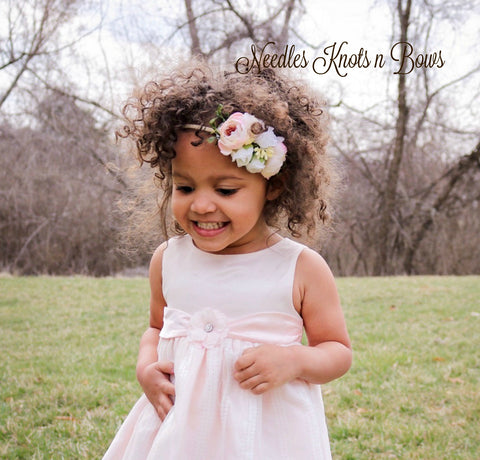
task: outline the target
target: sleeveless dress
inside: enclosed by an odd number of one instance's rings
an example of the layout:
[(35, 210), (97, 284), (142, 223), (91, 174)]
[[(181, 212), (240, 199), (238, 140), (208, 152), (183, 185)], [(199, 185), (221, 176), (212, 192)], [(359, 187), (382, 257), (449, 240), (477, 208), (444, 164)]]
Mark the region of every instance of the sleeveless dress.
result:
[(305, 246), (285, 238), (268, 248), (248, 254), (220, 255), (205, 252), (195, 247), (189, 235), (171, 238), (163, 255), (163, 292), (167, 305), (164, 311), (164, 325), (160, 333), (158, 359), (174, 361), (175, 401), (163, 424), (145, 395), (141, 396), (120, 428), (103, 460), (298, 460), (331, 459), (330, 449), (320, 386), (298, 379), (258, 395), (241, 388), (233, 376), (233, 365), (246, 348), (266, 344), (288, 346), (301, 343), (303, 323), (293, 305), (293, 282), (297, 258)]

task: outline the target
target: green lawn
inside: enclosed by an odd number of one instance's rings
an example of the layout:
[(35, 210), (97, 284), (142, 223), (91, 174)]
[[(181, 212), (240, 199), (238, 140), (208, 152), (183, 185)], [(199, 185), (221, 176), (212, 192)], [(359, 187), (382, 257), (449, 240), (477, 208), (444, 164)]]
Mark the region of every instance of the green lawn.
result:
[[(390, 278), (353, 278), (337, 279), (354, 348), (354, 365), (346, 376), (323, 387), (334, 459), (478, 459), (480, 450), (480, 277), (394, 277)], [(148, 322), (148, 282), (143, 279), (97, 279), (81, 277), (63, 278), (58, 277), (20, 278), (0, 276), (0, 332), (1, 336), (0, 385), (0, 459), (51, 459), (100, 458), (111, 440), (116, 429), (141, 392), (135, 380), (135, 366), (138, 341)]]

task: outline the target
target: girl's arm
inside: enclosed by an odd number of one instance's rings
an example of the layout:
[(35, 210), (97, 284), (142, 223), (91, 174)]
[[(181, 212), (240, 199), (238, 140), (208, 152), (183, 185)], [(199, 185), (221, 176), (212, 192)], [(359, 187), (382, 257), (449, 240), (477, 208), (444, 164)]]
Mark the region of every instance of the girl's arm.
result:
[(352, 350), (333, 275), (323, 258), (313, 250), (305, 249), (299, 256), (296, 267), (293, 298), (295, 307), (302, 315), (309, 346), (298, 346), (284, 347), (272, 345), (265, 345), (246, 349), (235, 365), (235, 377), (243, 388), (248, 389), (257, 394), (261, 394), (269, 389), (298, 378), (313, 383), (323, 384), (338, 378), (349, 370), (352, 360)]
[(140, 342), (140, 347), (137, 362), (136, 372), (138, 380), (147, 397), (155, 408), (160, 418), (163, 420), (173, 405), (171, 397), (175, 394), (174, 387), (169, 378), (169, 374), (173, 374), (173, 363), (169, 361), (158, 361), (157, 349), (159, 340), (159, 334), (163, 324), (163, 311), (166, 303), (162, 291), (162, 258), (166, 245), (164, 242), (153, 254), (150, 265), (149, 275), (151, 292), (150, 307), (150, 326), (144, 333)]

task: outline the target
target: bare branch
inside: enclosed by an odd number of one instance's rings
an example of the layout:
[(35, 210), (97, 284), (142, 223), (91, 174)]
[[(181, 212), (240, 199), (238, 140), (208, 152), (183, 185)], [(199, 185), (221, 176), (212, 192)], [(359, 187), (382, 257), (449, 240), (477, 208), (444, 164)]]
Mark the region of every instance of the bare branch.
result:
[(295, 0), (289, 0), (287, 6), (285, 14), (285, 17), (282, 29), (280, 35), (280, 37), (284, 38), (288, 37), (288, 34), (289, 26), (293, 10), (294, 10), (295, 4)]
[(31, 73), (40, 81), (42, 82), (46, 89), (53, 91), (60, 95), (65, 96), (73, 100), (87, 104), (98, 108), (104, 112), (111, 116), (115, 119), (119, 119), (119, 114), (104, 106), (97, 101), (92, 99), (88, 99), (66, 91), (54, 86), (49, 83), (44, 79), (36, 72), (31, 69), (26, 69)]
[(291, 29), (291, 33), (297, 38), (304, 44), (308, 47), (311, 48), (315, 51), (317, 51), (324, 46), (325, 46), (326, 41), (323, 41), (317, 45), (314, 44), (307, 40), (299, 34), (297, 30), (293, 29)]
[(249, 38), (248, 31), (244, 30), (236, 33), (232, 33), (221, 42), (215, 47), (209, 50), (209, 52), (204, 56), (210, 58), (219, 51), (229, 47), (236, 42), (245, 38)]
[(346, 160), (360, 172), (362, 176), (366, 178), (367, 180), (377, 191), (381, 191), (381, 184), (376, 180), (364, 158), (360, 154), (359, 156), (360, 162), (363, 166), (363, 170), (359, 165), (347, 152), (339, 146), (337, 142), (332, 141), (332, 143), (342, 157)]
[(39, 232), (49, 223), (49, 219), (45, 218), (35, 229), (28, 237), (14, 260), (11, 268), (15, 268), (16, 267), (18, 262), (21, 258), (25, 252), (25, 251), (30, 243)]
[(404, 266), (407, 273), (412, 273), (414, 256), (418, 248), (434, 221), (434, 214), (440, 211), (446, 203), (455, 187), (462, 177), (473, 168), (480, 168), (480, 143), (479, 141), (471, 153), (460, 158), (441, 178), (449, 178), (447, 182), (440, 193), (438, 194), (432, 207), (433, 212), (430, 212), (426, 217), (412, 239), (405, 258)]
[(195, 17), (192, 8), (191, 0), (185, 0), (185, 6), (187, 14), (188, 23), (190, 36), (191, 40), (191, 56), (199, 55), (203, 55), (203, 53), (200, 46), (200, 42), (196, 25), (195, 21)]
[(254, 42), (255, 40), (255, 35), (253, 27), (249, 20), (240, 14), (237, 9), (236, 10), (232, 4), (231, 0), (226, 0), (227, 5), (228, 4), (230, 11), (232, 11), (240, 20), (244, 25), (247, 31), (248, 31), (248, 35), (247, 36), (251, 38)]
[(179, 31), (185, 27), (190, 25), (191, 20), (195, 21), (203, 18), (223, 11), (227, 11), (226, 7), (220, 7), (222, 8), (212, 9), (204, 12), (195, 16), (191, 19), (192, 20), (188, 19), (177, 26), (173, 32), (169, 35), (161, 42), (161, 46), (168, 44)]

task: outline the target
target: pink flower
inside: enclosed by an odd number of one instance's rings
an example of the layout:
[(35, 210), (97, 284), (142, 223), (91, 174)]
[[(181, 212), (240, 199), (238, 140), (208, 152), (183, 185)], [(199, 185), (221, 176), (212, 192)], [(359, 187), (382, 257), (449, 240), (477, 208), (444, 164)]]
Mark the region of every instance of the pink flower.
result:
[(222, 154), (229, 155), (234, 151), (239, 149), (249, 144), (253, 141), (255, 136), (251, 130), (252, 125), (256, 123), (262, 123), (257, 118), (250, 114), (246, 113), (235, 112), (223, 123), (219, 126), (218, 131), (219, 137), (218, 146)]
[(190, 341), (204, 348), (212, 348), (217, 346), (221, 343), (228, 333), (227, 318), (223, 313), (217, 310), (209, 308), (201, 310), (191, 316), (189, 323), (187, 336)]

